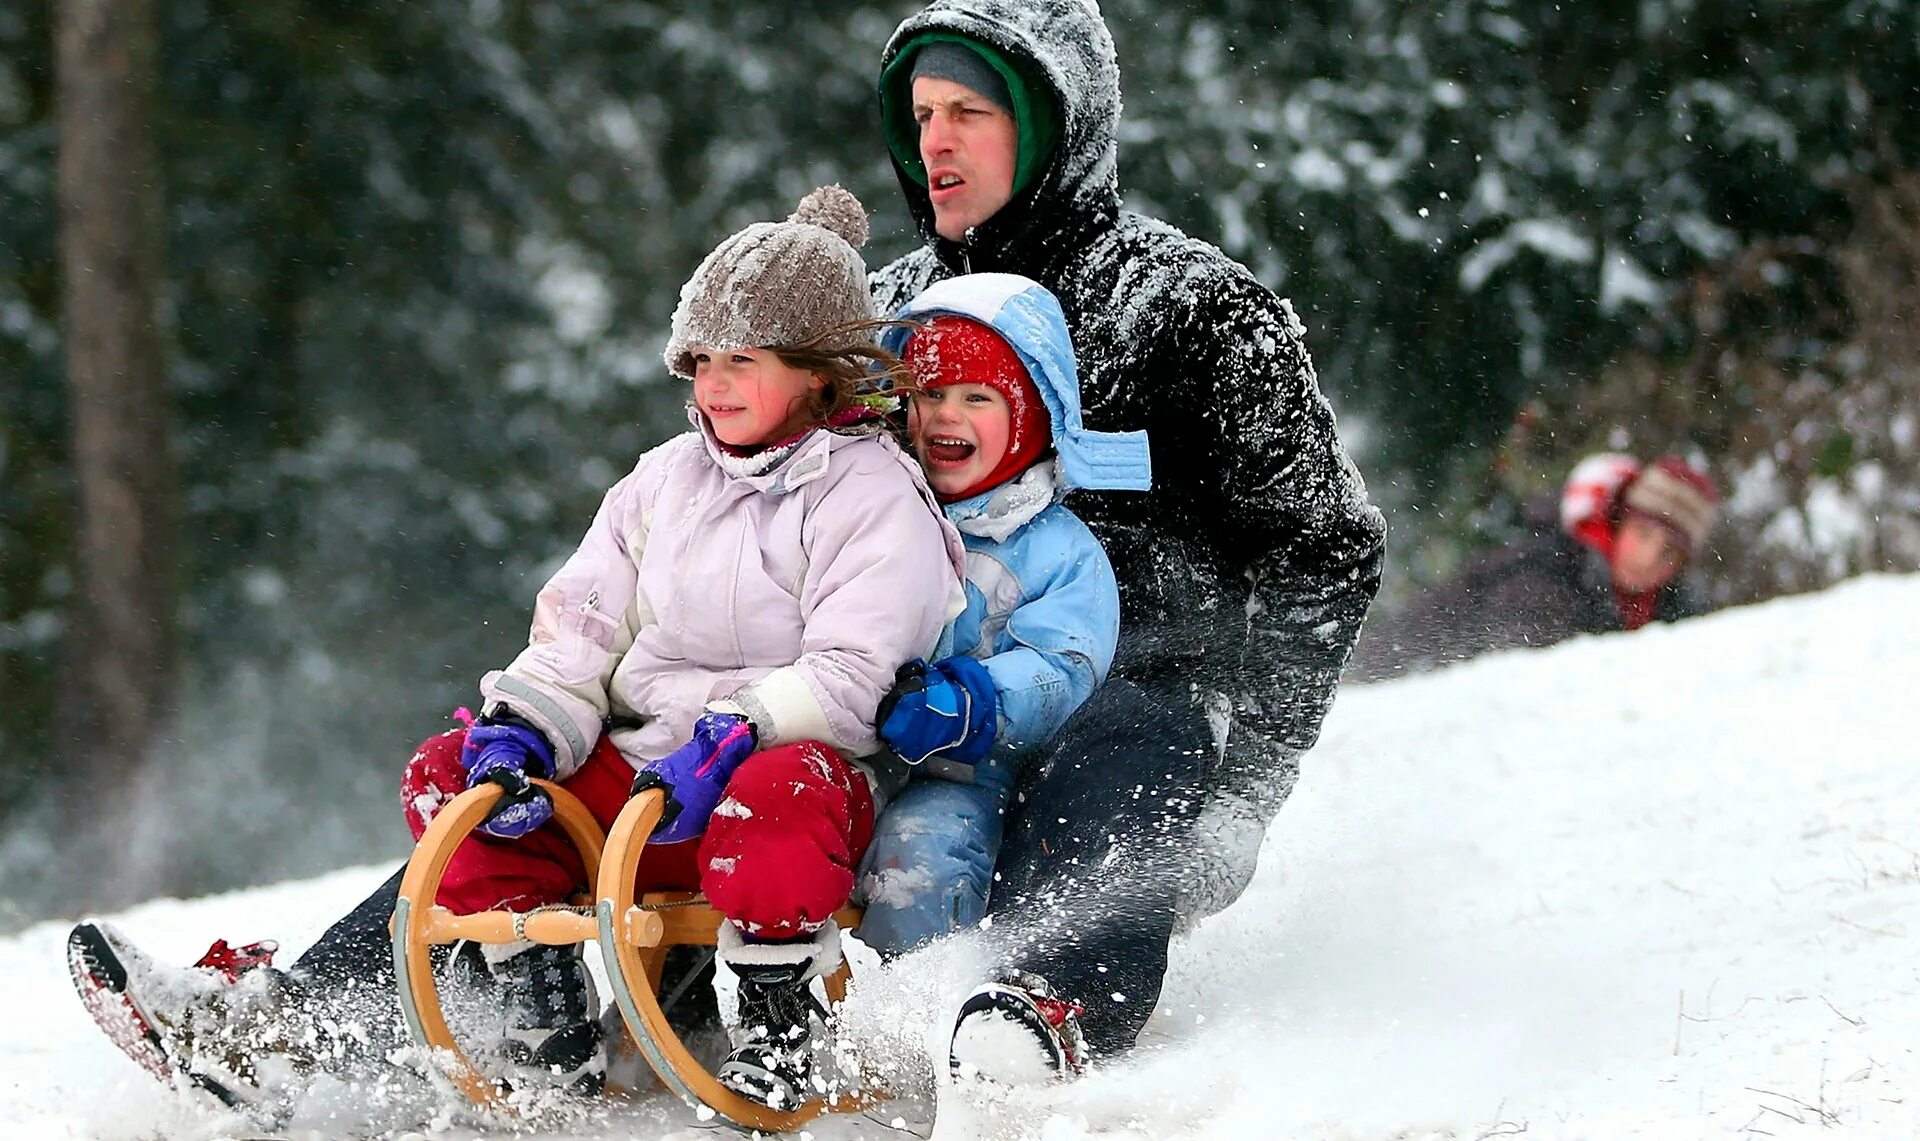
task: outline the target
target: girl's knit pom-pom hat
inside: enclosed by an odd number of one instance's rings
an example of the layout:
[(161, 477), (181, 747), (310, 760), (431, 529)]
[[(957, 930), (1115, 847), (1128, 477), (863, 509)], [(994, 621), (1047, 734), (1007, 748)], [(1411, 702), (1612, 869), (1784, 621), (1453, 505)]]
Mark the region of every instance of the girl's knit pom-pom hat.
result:
[(835, 183), (817, 189), (804, 196), (786, 222), (819, 226), (837, 235), (853, 249), (863, 248), (869, 236), (869, 221), (863, 206), (851, 192)]
[(866, 211), (855, 195), (836, 184), (809, 192), (785, 221), (754, 223), (720, 243), (699, 266), (681, 291), (663, 358), (675, 376), (693, 377), (693, 346), (722, 350), (799, 345), (833, 329), (854, 325), (872, 318), (865, 266), (858, 251), (870, 234)]

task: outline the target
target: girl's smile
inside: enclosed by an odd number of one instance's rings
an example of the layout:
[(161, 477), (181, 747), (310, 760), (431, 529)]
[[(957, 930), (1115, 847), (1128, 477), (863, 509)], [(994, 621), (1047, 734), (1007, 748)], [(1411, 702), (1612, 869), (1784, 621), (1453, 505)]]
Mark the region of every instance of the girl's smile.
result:
[(721, 350), (697, 344), (691, 351), (694, 363), (694, 400), (720, 442), (733, 447), (758, 447), (776, 443), (798, 433), (814, 421), (813, 396), (825, 388), (825, 381), (817, 374), (787, 365), (775, 352), (756, 348)]

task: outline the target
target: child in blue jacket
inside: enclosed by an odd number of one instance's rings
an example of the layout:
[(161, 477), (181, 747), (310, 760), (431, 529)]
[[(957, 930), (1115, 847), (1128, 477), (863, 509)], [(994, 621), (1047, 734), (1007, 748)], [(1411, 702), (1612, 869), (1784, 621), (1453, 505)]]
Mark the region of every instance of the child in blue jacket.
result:
[(1151, 472), (1145, 432), (1101, 433), (1082, 428), (1076, 357), (1059, 303), (1048, 290), (1024, 276), (982, 273), (940, 281), (900, 309), (882, 344), (904, 358), (917, 386), (908, 409), (911, 440), (931, 486), (965, 541), (965, 609), (944, 631), (932, 663), (910, 662), (879, 711), (880, 736), (913, 767), (913, 779), (882, 813), (860, 874), (866, 910), (858, 935), (870, 946), (889, 956), (980, 921), (985, 911), (1005, 810), (1023, 760), (1055, 734), (1106, 678), (1116, 652), (1120, 611), (1115, 572), (1094, 534), (1059, 501), (1069, 490), (1148, 490)]

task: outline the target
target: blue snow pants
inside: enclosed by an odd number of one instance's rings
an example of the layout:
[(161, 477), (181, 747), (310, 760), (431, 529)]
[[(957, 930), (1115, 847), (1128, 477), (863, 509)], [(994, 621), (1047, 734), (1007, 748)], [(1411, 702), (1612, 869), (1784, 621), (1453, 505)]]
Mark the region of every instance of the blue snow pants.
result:
[(1000, 849), (1005, 815), (1016, 775), (1006, 758), (990, 757), (972, 768), (973, 783), (964, 783), (918, 772), (882, 811), (860, 870), (857, 893), (866, 910), (857, 937), (884, 956), (897, 955), (952, 932), (977, 925), (985, 915), (996, 858)]

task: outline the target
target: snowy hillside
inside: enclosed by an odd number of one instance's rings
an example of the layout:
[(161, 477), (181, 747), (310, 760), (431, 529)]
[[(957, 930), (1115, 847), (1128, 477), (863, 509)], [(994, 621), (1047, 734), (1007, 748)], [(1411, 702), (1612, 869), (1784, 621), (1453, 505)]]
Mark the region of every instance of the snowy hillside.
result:
[[(1344, 691), (1246, 897), (1183, 943), (1149, 1052), (1026, 1105), (1018, 1123), (976, 1106), (943, 1107), (937, 1136), (1080, 1138), (1698, 1138), (1718, 1135), (1920, 1137), (1920, 722), (1920, 577), (1858, 580), (1828, 592), (1650, 630), (1479, 660), (1442, 673)], [(9, 1138), (214, 1138), (234, 1125), (180, 1105), (97, 1036), (68, 988), (60, 955), (64, 924), (47, 924), (0, 943), (8, 1016), (0, 1024), (0, 1116)], [(152, 950), (187, 960), (214, 938), (279, 936), (292, 952), (389, 870), (366, 868), (219, 898), (148, 903), (118, 920)], [(958, 949), (867, 981), (849, 1017), (858, 1033), (916, 1041), (962, 977)], [(658, 1098), (564, 1134), (731, 1136)], [(902, 1137), (881, 1115), (821, 1122), (817, 1138)], [(907, 1102), (902, 1117), (924, 1132), (925, 1106)]]

